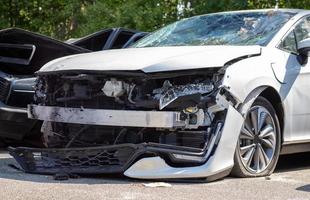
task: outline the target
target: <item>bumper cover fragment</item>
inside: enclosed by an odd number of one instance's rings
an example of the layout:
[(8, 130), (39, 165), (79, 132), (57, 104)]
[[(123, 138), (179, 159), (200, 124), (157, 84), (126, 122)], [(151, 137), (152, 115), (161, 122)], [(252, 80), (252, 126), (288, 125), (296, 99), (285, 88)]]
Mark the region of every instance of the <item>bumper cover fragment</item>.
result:
[(99, 147), (81, 148), (59, 149), (37, 149), (20, 147), (18, 148), (9, 148), (10, 155), (12, 155), (25, 172), (37, 174), (56, 174), (60, 172), (78, 174), (94, 174), (117, 173), (121, 173), (125, 171), (133, 160), (137, 151), (137, 146), (132, 145), (116, 145), (112, 147)]

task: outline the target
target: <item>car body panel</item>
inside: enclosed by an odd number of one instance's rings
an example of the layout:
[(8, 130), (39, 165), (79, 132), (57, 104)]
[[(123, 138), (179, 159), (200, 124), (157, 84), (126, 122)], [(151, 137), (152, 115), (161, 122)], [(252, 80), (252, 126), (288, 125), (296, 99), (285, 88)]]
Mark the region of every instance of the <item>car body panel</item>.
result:
[(35, 33), (21, 29), (15, 28), (10, 28), (6, 29), (0, 31), (0, 43), (13, 44), (27, 44), (35, 46), (35, 51), (33, 56), (29, 64), (25, 65), (4, 62), (4, 64), (2, 60), (1, 63), (0, 70), (6, 73), (13, 75), (32, 75), (38, 70), (46, 63), (51, 60), (64, 56), (73, 54), (90, 52), (90, 50), (84, 49), (77, 46), (72, 45), (64, 43), (46, 36)]
[(284, 83), (280, 89), (281, 94), (285, 97), (284, 102), (286, 110), (287, 119), (286, 120), (286, 125), (287, 135), (291, 135), (289, 141), (292, 142), (307, 140), (310, 140), (310, 135), (309, 133), (310, 125), (308, 122), (310, 119), (310, 110), (307, 105), (310, 100), (310, 95), (308, 92), (310, 89), (309, 81), (310, 75), (310, 64), (302, 65), (297, 61), (297, 56), (290, 54), (284, 51), (283, 53), (287, 59), (286, 70), (285, 74), (283, 78), (278, 78)]
[(46, 73), (56, 71), (81, 70), (104, 71), (142, 71), (146, 73), (151, 73), (169, 71), (195, 69), (213, 67), (219, 67), (223, 66), (228, 62), (236, 58), (251, 55), (259, 55), (261, 52), (261, 47), (257, 46), (233, 46), (225, 47), (224, 52), (222, 46), (214, 46), (198, 47), (192, 46), (190, 47), (170, 47), (148, 48), (131, 48), (120, 50), (112, 50), (88, 54), (83, 54), (70, 56), (54, 60), (48, 63), (41, 68), (37, 73)]

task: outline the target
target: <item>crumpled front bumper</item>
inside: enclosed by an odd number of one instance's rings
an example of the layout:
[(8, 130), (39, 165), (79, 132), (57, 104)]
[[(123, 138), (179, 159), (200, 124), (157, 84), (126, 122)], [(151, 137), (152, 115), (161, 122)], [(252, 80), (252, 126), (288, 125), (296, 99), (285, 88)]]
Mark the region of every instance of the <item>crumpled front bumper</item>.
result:
[(200, 166), (190, 167), (172, 167), (167, 164), (162, 158), (158, 157), (144, 158), (138, 161), (125, 171), (125, 175), (132, 178), (143, 179), (169, 179), (192, 178), (198, 178), (209, 177), (217, 175), (229, 170), (233, 167), (234, 163), (234, 155), (239, 135), (243, 122), (243, 117), (230, 105), (227, 115), (224, 127), (222, 131), (222, 135), (216, 149), (214, 153), (206, 163)]
[[(10, 153), (17, 161), (25, 171), (29, 173), (50, 174), (55, 174), (61, 172), (67, 173), (88, 174), (124, 173), (124, 175), (132, 178), (145, 179), (169, 179), (192, 178), (203, 178), (229, 171), (234, 165), (233, 159), (239, 133), (243, 122), (243, 118), (234, 108), (230, 106), (227, 113), (225, 124), (218, 140), (211, 150), (212, 154), (205, 154), (205, 152), (200, 152), (193, 148), (179, 148), (168, 145), (154, 144), (150, 143), (136, 144), (123, 144), (99, 147), (81, 148), (49, 149), (9, 148)], [(187, 156), (191, 157), (200, 158), (206, 157), (203, 163), (188, 167), (177, 167), (170, 164), (163, 155), (178, 155), (184, 158)]]

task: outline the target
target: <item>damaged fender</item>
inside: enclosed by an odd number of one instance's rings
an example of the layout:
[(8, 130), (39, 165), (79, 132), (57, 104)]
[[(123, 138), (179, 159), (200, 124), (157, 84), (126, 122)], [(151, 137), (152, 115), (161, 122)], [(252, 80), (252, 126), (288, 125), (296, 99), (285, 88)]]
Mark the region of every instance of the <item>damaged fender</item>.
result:
[[(263, 48), (262, 51), (262, 55), (248, 58), (239, 61), (226, 68), (225, 73), (223, 80), (223, 86), (228, 89), (229, 92), (237, 98), (240, 102), (244, 103), (249, 95), (260, 87), (259, 91), (263, 87), (269, 87), (273, 88), (277, 91), (279, 91), (283, 84), (279, 83), (274, 75), (271, 64), (273, 60), (266, 60), (264, 53), (265, 54), (272, 54), (276, 52), (270, 52)], [(252, 63), (262, 63), (259, 67)], [(259, 74), (262, 76), (257, 77), (257, 74)], [(279, 95), (283, 98), (282, 94)]]

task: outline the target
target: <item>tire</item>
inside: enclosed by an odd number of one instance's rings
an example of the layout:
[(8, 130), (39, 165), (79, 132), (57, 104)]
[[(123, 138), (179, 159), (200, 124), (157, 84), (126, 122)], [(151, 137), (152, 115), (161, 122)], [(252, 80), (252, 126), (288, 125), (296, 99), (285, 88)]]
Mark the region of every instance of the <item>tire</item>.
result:
[(246, 178), (268, 176), (273, 173), (279, 157), (281, 145), (281, 134), (279, 121), (274, 108), (268, 100), (262, 97), (258, 97), (253, 104), (247, 113), (242, 129), (239, 136), (234, 158), (235, 163), (231, 173), (232, 176)]

